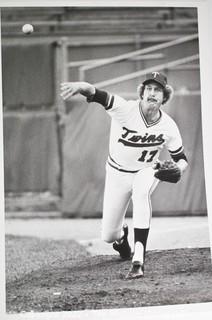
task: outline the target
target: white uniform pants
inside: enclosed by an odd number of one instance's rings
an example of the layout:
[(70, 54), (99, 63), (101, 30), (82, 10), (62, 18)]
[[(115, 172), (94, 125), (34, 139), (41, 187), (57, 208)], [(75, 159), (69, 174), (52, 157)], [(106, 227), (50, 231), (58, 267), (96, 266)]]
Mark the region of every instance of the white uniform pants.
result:
[(133, 227), (136, 228), (145, 229), (150, 227), (150, 222), (152, 214), (152, 210), (150, 198), (151, 194), (157, 185), (159, 180), (154, 177), (154, 170), (151, 168), (146, 168), (136, 173), (121, 172), (113, 168), (107, 164), (106, 167), (106, 174), (104, 198), (103, 208), (102, 231), (102, 239), (107, 242), (110, 243), (120, 239), (125, 216), (130, 199), (132, 199), (133, 207)]

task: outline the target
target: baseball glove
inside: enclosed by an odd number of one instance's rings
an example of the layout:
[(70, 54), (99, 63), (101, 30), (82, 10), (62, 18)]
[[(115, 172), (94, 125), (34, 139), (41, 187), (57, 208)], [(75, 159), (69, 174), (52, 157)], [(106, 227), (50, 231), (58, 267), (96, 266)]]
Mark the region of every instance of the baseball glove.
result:
[(156, 168), (156, 171), (154, 175), (157, 178), (162, 181), (164, 181), (172, 183), (176, 183), (180, 180), (181, 176), (181, 171), (175, 162), (171, 160), (165, 160), (158, 163), (157, 164), (155, 170)]

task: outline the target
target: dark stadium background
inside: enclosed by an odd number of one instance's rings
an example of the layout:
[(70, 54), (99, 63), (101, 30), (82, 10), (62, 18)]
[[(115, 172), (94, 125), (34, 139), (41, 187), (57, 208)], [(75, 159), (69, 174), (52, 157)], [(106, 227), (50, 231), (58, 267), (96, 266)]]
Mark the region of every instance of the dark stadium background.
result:
[[(76, 81), (80, 79), (97, 84), (107, 80), (138, 72), (157, 65), (163, 65), (170, 84), (174, 87), (175, 93), (173, 101), (165, 109), (177, 122), (181, 131), (190, 166), (181, 182), (176, 185), (161, 184), (153, 196), (153, 216), (200, 215), (207, 215), (202, 139), (200, 69), (198, 56), (199, 52), (198, 29), (198, 13), (196, 8), (150, 7), (40, 7), (5, 7), (1, 9), (2, 47), (3, 108), (4, 144), (5, 202), (7, 212), (41, 211), (49, 213), (54, 210), (60, 215), (75, 217), (101, 217), (104, 182), (104, 171), (108, 150), (110, 120), (101, 107), (95, 104), (87, 105), (85, 99), (77, 97), (65, 104), (59, 96), (59, 86), (62, 81)], [(112, 63), (82, 71), (89, 65), (98, 59), (105, 59), (142, 49), (148, 48), (186, 38), (180, 44), (169, 46), (143, 54), (135, 55)], [(136, 98), (136, 88), (143, 79), (143, 75), (113, 84), (103, 84), (103, 88), (128, 98)], [(24, 23), (33, 23), (34, 33), (27, 35), (23, 34), (21, 28)], [(172, 65), (172, 61), (188, 58), (187, 62)], [(131, 215), (131, 207), (127, 215)]]

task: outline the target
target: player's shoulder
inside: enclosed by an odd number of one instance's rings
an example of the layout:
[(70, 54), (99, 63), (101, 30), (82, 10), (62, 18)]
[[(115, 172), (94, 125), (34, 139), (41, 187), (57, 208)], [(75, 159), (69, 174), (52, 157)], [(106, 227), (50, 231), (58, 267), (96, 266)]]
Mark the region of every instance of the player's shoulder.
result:
[(162, 126), (165, 127), (168, 134), (168, 135), (173, 136), (175, 136), (179, 134), (179, 128), (177, 124), (173, 118), (169, 115), (166, 112), (162, 111)]
[(116, 100), (121, 101), (127, 105), (130, 106), (134, 106), (139, 104), (139, 100), (137, 99), (138, 100), (134, 99), (129, 99), (125, 97), (118, 95), (119, 94), (114, 94), (115, 101)]
[(139, 100), (128, 100), (128, 105), (133, 108), (138, 108), (139, 106)]
[(134, 99), (127, 99), (118, 95), (115, 94), (114, 97), (113, 109), (116, 108), (114, 109), (118, 108), (122, 108), (126, 110), (130, 110), (134, 108), (138, 107), (139, 103), (139, 101)]
[(177, 124), (173, 118), (163, 110), (161, 110), (162, 116), (162, 121), (165, 122), (171, 126), (177, 126)]

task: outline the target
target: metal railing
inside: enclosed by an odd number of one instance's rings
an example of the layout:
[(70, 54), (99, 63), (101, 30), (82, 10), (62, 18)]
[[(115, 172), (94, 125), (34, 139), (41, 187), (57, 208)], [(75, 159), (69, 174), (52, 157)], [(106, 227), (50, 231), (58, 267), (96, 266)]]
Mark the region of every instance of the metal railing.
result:
[[(187, 36), (178, 38), (174, 40), (146, 48), (133, 51), (120, 55), (113, 57), (111, 57), (102, 61), (97, 61), (95, 64), (94, 62), (90, 64), (81, 66), (79, 69), (79, 80), (81, 81), (85, 81), (85, 71), (93, 69), (110, 64), (134, 57), (140, 55), (148, 54), (148, 53), (159, 50), (164, 49), (181, 44), (187, 42), (194, 40), (198, 38), (198, 34), (195, 34)], [(135, 72), (129, 75), (124, 76), (109, 80), (102, 82), (98, 84), (102, 86), (103, 84), (111, 82), (111, 84), (118, 83), (116, 82), (128, 80), (128, 76), (130, 80), (131, 79), (140, 76), (141, 71), (138, 72)], [(177, 65), (195, 60), (193, 56), (189, 57), (187, 57), (188, 61), (182, 62), (180, 62), (181, 58), (177, 61), (179, 62), (173, 61), (173, 65), (175, 66)], [(170, 62), (163, 65), (163, 66), (169, 67)], [(154, 69), (155, 71), (158, 68), (158, 66), (155, 66)], [(144, 73), (148, 72), (147, 70), (143, 70)], [(162, 65), (159, 65), (160, 68)]]
[(136, 78), (144, 75), (147, 73), (152, 72), (156, 70), (158, 71), (174, 67), (178, 66), (182, 64), (192, 62), (198, 59), (199, 59), (199, 54), (195, 54), (190, 56), (179, 59), (169, 62), (161, 64), (149, 68), (143, 69), (145, 70), (135, 72), (122, 76), (118, 77), (108, 80), (96, 83), (94, 85), (99, 88), (104, 87), (118, 83)]

